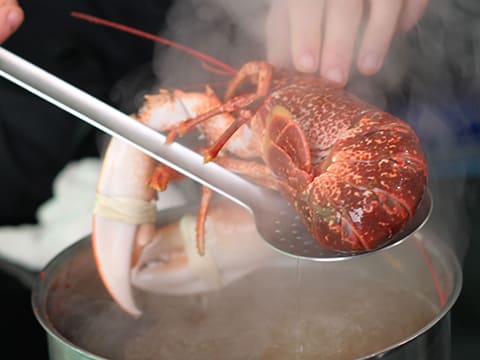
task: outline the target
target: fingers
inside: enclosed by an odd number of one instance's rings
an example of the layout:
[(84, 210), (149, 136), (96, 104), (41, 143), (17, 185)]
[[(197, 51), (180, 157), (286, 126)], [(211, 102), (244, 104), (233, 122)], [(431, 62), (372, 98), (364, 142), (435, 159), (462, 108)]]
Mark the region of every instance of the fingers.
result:
[[(365, 75), (372, 75), (379, 71), (396, 31), (406, 31), (412, 28), (424, 13), (428, 4), (428, 0), (272, 0), (267, 23), (267, 59), (277, 65), (288, 66), (291, 61), (295, 69), (302, 72), (318, 72), (324, 77), (343, 86), (348, 80), (352, 62), (356, 65), (359, 72)], [(364, 31), (359, 31), (362, 23)]]
[(405, 0), (403, 6), (402, 13), (399, 20), (397, 27), (397, 31), (405, 32), (411, 30), (416, 23), (418, 22), (425, 12), (428, 4), (428, 0)]
[(287, 67), (290, 65), (290, 48), (286, 45), (290, 43), (290, 30), (288, 18), (288, 4), (287, 0), (273, 0), (272, 2), (271, 9), (267, 17), (266, 22), (267, 60), (272, 63), (278, 66)]
[(24, 18), (24, 14), (22, 10), (18, 5), (16, 1), (12, 0), (0, 0), (0, 44), (4, 42), (10, 35), (14, 33), (21, 24)]
[(354, 53), (355, 43), (363, 11), (363, 1), (355, 0), (336, 0), (327, 2), (325, 13), (325, 17), (326, 21), (324, 31), (324, 36), (320, 70), (320, 74), (324, 77), (343, 86), (347, 82)]
[(317, 70), (319, 65), (319, 58), (321, 43), (322, 22), (324, 6), (324, 0), (289, 0), (289, 7), (288, 5), (291, 42), (291, 55), (294, 66), (297, 70), (305, 72), (312, 72)]
[(374, 75), (381, 67), (392, 40), (402, 8), (402, 1), (370, 0), (370, 10), (368, 16), (368, 21), (362, 39), (358, 56), (358, 68), (361, 73), (365, 75)]

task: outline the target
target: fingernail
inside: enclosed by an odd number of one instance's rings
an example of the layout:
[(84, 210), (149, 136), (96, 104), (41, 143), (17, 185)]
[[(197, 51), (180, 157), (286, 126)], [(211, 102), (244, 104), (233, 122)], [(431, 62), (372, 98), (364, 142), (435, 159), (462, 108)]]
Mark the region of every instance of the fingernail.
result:
[(16, 29), (20, 24), (21, 20), (21, 16), (18, 10), (12, 10), (8, 12), (7, 17), (7, 21), (10, 26), (12, 29)]
[(311, 72), (315, 71), (316, 67), (316, 62), (314, 56), (308, 53), (305, 53), (299, 58), (298, 63), (298, 70), (307, 72)]
[(379, 56), (373, 53), (371, 53), (366, 55), (362, 57), (361, 65), (364, 70), (368, 72), (374, 72), (378, 70), (379, 64)]
[(324, 75), (325, 78), (335, 83), (342, 84), (344, 81), (344, 77), (343, 73), (341, 69), (337, 67), (334, 67), (327, 70)]

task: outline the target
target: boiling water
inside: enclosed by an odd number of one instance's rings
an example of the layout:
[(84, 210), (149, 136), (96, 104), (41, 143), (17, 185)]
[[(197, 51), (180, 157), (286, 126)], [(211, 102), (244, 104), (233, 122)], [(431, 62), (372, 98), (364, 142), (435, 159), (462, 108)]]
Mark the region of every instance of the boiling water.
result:
[(399, 281), (379, 282), (367, 273), (356, 269), (318, 268), (299, 265), (285, 268), (265, 268), (217, 292), (201, 295), (181, 297), (140, 294), (139, 303), (145, 312), (143, 317), (137, 320), (131, 318), (115, 306), (106, 294), (97, 294), (102, 287), (98, 279), (86, 278), (83, 284), (75, 283), (82, 291), (69, 288), (76, 294), (63, 297), (58, 319), (52, 320), (59, 331), (75, 344), (95, 354), (112, 359), (266, 359), (351, 359), (367, 355), (386, 348), (414, 334), (432, 320), (439, 311), (435, 299), (431, 301), (411, 289), (391, 286)]

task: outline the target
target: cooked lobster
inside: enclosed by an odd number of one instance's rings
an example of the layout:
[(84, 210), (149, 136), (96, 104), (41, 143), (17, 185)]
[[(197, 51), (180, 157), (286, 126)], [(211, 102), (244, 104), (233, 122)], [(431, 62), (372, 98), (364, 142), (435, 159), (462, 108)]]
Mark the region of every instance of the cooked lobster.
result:
[[(247, 62), (234, 76), (227, 89), (225, 99), (221, 101), (209, 86), (204, 93), (169, 92), (163, 89), (159, 94), (150, 96), (135, 118), (160, 131), (169, 131), (167, 139), (171, 141), (193, 129), (199, 129), (208, 141), (204, 144), (206, 161), (215, 161), (260, 183), (280, 191), (296, 210), (314, 238), (324, 246), (337, 251), (362, 252), (382, 247), (406, 224), (413, 215), (426, 189), (427, 177), (427, 163), (417, 135), (407, 123), (361, 100), (343, 89), (316, 77), (275, 68), (272, 64), (262, 61)], [(154, 169), (153, 160), (128, 151), (130, 162), (126, 163), (122, 155), (128, 154), (113, 142), (104, 163), (98, 189), (102, 204), (99, 208), (131, 203), (139, 199), (142, 204), (132, 208), (149, 214), (146, 218), (135, 220), (132, 228), (127, 231), (120, 224), (131, 215), (111, 221), (109, 212), (96, 211), (94, 226), (94, 247), (100, 270), (112, 293), (116, 292), (110, 276), (105, 275), (113, 241), (121, 234), (128, 233), (129, 241), (116, 246), (124, 249), (122, 257), (128, 262), (135, 241), (145, 244), (152, 238), (153, 206), (155, 191), (145, 185), (146, 177), (155, 190), (164, 188), (176, 174), (162, 165)], [(197, 225), (197, 240), (200, 253), (204, 253), (204, 225), (211, 193), (205, 190)], [(101, 23), (106, 21), (77, 14), (77, 16)], [(110, 202), (109, 197), (121, 197), (120, 202)], [(124, 308), (135, 309), (134, 303), (130, 303)]]

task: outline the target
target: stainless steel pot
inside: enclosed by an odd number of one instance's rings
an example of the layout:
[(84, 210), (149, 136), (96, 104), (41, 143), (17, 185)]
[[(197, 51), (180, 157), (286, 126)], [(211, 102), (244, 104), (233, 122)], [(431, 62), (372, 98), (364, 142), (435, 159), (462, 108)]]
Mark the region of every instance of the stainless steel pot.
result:
[(282, 257), (243, 279), (218, 291), (196, 296), (163, 296), (137, 291), (137, 299), (145, 313), (140, 319), (133, 319), (116, 306), (105, 291), (96, 271), (89, 237), (81, 240), (57, 256), (43, 271), (33, 291), (34, 312), (47, 333), (51, 359), (187, 359), (354, 359), (450, 359), (450, 310), (459, 295), (462, 280), (459, 262), (451, 250), (429, 230), (425, 228), (400, 245), (386, 251), (349, 261), (327, 264)]

